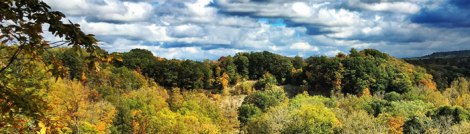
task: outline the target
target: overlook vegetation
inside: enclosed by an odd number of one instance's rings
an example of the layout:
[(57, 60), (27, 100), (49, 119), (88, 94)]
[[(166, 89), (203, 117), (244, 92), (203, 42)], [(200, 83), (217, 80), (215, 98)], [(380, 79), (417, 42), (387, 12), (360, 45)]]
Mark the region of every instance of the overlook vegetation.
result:
[(466, 77), (466, 78), (470, 77), (470, 51), (462, 51), (444, 52), (434, 53), (430, 55), (422, 57), (405, 59), (406, 61), (417, 66), (421, 66), (427, 69), (429, 73), (434, 76), (434, 80), (437, 84), (439, 90), (444, 90), (450, 86), (453, 80), (457, 79), (459, 77)]
[[(439, 90), (433, 80), (433, 76), (427, 73), (426, 69), (412, 65), (373, 49), (358, 51), (352, 49), (349, 55), (339, 53), (336, 57), (287, 57), (268, 52), (238, 53), (234, 56), (226, 56), (214, 61), (170, 60), (154, 56), (149, 50), (137, 49), (121, 53), (111, 53), (117, 56), (112, 62), (103, 62), (99, 64), (99, 70), (87, 68), (86, 59), (87, 53), (74, 51), (69, 48), (56, 48), (49, 51), (62, 62), (67, 72), (65, 76), (56, 78), (42, 63), (25, 60), (18, 60), (2, 74), (0, 85), (8, 90), (8, 98), (1, 98), (1, 114), (0, 131), (7, 133), (16, 132), (33, 133), (37, 132), (58, 133), (454, 133), (469, 132), (470, 106), (470, 91), (467, 78), (458, 77), (445, 89)], [(1, 54), (10, 54), (10, 46), (2, 47)], [(99, 51), (103, 55), (111, 55), (104, 51)]]

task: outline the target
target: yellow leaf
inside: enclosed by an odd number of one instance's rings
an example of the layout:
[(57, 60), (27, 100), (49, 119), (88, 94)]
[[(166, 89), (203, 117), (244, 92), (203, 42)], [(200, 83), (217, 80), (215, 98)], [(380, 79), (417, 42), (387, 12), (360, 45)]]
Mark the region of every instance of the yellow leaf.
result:
[(43, 122), (39, 122), (38, 124), (40, 128), (41, 128), (39, 132), (36, 133), (38, 134), (46, 134), (46, 132), (47, 128)]

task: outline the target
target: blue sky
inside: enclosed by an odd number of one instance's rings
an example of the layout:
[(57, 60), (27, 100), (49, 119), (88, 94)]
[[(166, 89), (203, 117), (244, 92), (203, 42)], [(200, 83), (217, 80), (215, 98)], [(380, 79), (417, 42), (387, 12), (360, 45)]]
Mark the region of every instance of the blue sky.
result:
[(347, 53), (350, 48), (364, 49), (369, 48), (377, 49), (397, 57), (412, 57), (425, 55), (438, 51), (449, 51), (470, 49), (470, 1), (466, 0), (339, 0), (335, 1), (327, 0), (43, 0), (55, 10), (62, 11), (72, 21), (79, 24), (85, 32), (95, 34), (100, 41), (101, 47), (113, 52), (121, 52), (136, 48), (143, 48), (152, 51), (156, 56), (168, 58), (201, 60), (206, 58), (215, 59), (221, 56), (232, 55), (238, 52), (257, 51), (269, 51), (288, 56), (306, 56), (325, 55), (332, 56), (339, 52)]

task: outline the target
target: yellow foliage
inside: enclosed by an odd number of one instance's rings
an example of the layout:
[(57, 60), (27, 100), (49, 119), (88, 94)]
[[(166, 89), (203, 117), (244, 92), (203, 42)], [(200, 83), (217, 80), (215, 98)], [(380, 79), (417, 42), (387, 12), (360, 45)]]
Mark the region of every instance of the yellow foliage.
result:
[(37, 134), (46, 134), (47, 128), (43, 122), (39, 122), (38, 124), (40, 129), (39, 133), (38, 131)]
[(461, 106), (465, 108), (470, 109), (470, 100), (469, 102), (470, 98), (470, 94), (463, 94), (459, 96), (458, 96), (455, 101), (455, 105)]
[(365, 88), (360, 95), (361, 96), (371, 96), (371, 92), (370, 92), (369, 88)]
[(80, 82), (67, 80), (58, 79), (51, 87), (48, 94), (47, 99), (49, 103), (49, 107), (51, 107), (51, 111), (47, 113), (50, 120), (55, 121), (55, 124), (49, 123), (49, 127), (55, 128), (57, 129), (48, 129), (52, 133), (56, 133), (60, 131), (66, 131), (70, 128), (74, 131), (79, 131), (80, 127), (78, 127), (84, 125), (88, 126), (87, 129), (95, 129), (94, 132), (101, 133), (108, 133), (107, 128), (111, 127), (113, 118), (116, 113), (115, 108), (109, 102), (103, 101), (96, 101), (92, 95), (93, 91), (84, 86)]
[(226, 89), (229, 85), (229, 75), (227, 73), (223, 73), (221, 77), (218, 78), (218, 81), (221, 85), (223, 89)]

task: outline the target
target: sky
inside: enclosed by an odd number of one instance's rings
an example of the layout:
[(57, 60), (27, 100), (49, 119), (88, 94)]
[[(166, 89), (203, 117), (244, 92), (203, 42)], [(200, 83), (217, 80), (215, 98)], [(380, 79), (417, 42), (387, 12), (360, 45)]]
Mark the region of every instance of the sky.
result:
[(339, 52), (348, 53), (351, 48), (363, 49), (370, 48), (377, 49), (399, 58), (423, 56), (438, 51), (470, 50), (470, 0), (323, 0), (43, 0), (55, 10), (61, 11), (73, 22), (81, 25), (82, 30), (88, 33), (96, 35), (101, 47), (112, 52), (124, 52), (136, 48), (148, 49), (156, 56), (171, 59), (216, 59), (221, 56), (232, 55), (238, 52), (263, 51), (268, 51), (287, 56), (300, 56), (304, 57), (324, 55), (333, 56)]

